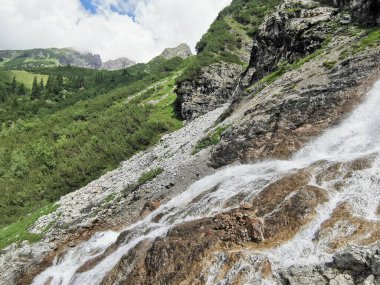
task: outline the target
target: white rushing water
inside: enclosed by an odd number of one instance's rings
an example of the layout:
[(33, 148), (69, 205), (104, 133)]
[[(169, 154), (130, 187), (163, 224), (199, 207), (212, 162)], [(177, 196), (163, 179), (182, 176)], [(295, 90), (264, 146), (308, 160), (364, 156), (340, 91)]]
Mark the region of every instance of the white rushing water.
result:
[[(352, 176), (344, 181), (345, 185), (344, 191), (336, 191), (332, 190), (334, 181), (326, 182), (319, 186), (327, 190), (330, 198), (328, 202), (317, 208), (317, 217), (291, 240), (273, 249), (259, 253), (269, 257), (273, 265), (279, 267), (297, 264), (308, 264), (329, 260), (330, 255), (325, 252), (326, 244), (312, 241), (321, 224), (329, 218), (336, 206), (346, 201), (352, 205), (354, 214), (368, 219), (377, 220), (376, 209), (379, 204), (380, 190), (380, 160), (378, 156), (380, 149), (380, 82), (377, 82), (373, 88), (368, 94), (367, 99), (339, 126), (330, 130), (298, 152), (292, 159), (286, 161), (272, 160), (249, 165), (236, 166), (222, 170), (195, 183), (185, 191), (152, 213), (141, 221), (130, 226), (125, 230), (129, 233), (124, 235), (123, 240), (117, 248), (99, 261), (88, 271), (77, 273), (78, 269), (91, 259), (101, 256), (116, 240), (119, 233), (111, 232), (99, 233), (89, 240), (70, 250), (63, 256), (55, 260), (53, 265), (48, 268), (34, 279), (33, 284), (42, 285), (50, 279), (52, 285), (81, 284), (99, 284), (106, 275), (119, 261), (132, 248), (142, 240), (166, 235), (169, 229), (181, 223), (216, 214), (238, 206), (242, 200), (248, 201), (268, 185), (297, 169), (301, 169), (321, 160), (332, 162), (345, 162), (370, 155), (375, 155), (375, 160), (371, 168), (355, 172)], [(213, 276), (217, 270), (211, 267), (208, 284), (213, 284)], [(247, 268), (247, 264), (243, 263), (235, 267), (237, 271)], [(163, 216), (158, 222), (154, 222), (154, 217)]]

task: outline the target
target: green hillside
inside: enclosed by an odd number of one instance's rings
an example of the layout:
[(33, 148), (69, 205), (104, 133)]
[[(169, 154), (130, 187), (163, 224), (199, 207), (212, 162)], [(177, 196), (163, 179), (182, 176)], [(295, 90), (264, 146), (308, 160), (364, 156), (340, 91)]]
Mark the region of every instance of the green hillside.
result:
[(265, 16), (275, 9), (281, 2), (281, 0), (252, 0), (248, 1), (244, 0), (235, 0), (230, 5), (220, 12), (217, 18), (212, 24), (207, 32), (196, 45), (197, 54), (181, 76), (177, 79), (177, 83), (193, 78), (199, 72), (202, 67), (221, 61), (247, 65), (250, 52), (249, 44), (259, 26), (262, 22)]
[[(44, 79), (48, 76), (56, 79), (62, 77), (64, 81), (57, 94), (49, 92), (45, 85), (38, 98), (32, 101), (29, 90), (25, 96), (10, 92), (10, 82), (3, 87), (6, 97), (0, 103), (0, 193), (2, 197), (0, 201), (0, 225), (4, 226), (33, 211), (47, 205), (64, 195), (83, 186), (108, 171), (117, 167), (120, 162), (128, 158), (138, 151), (145, 149), (154, 143), (165, 133), (180, 128), (183, 124), (175, 115), (173, 105), (176, 97), (173, 92), (175, 78), (187, 63), (178, 57), (168, 60), (158, 59), (146, 64), (136, 65), (124, 70), (112, 72), (69, 67), (45, 68), (36, 68), (27, 72), (0, 72), (1, 78), (9, 80), (14, 74), (25, 84), (27, 78), (33, 78), (37, 74), (44, 74)], [(156, 104), (149, 103), (152, 98)]]

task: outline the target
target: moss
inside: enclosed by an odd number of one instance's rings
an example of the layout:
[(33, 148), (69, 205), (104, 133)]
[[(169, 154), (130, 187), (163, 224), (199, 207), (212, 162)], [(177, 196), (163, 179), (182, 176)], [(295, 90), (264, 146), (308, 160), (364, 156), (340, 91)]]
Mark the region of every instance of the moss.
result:
[(212, 145), (215, 145), (219, 143), (221, 134), (230, 126), (218, 126), (214, 131), (204, 138), (199, 141), (192, 152), (193, 155), (197, 153), (203, 149), (208, 147)]

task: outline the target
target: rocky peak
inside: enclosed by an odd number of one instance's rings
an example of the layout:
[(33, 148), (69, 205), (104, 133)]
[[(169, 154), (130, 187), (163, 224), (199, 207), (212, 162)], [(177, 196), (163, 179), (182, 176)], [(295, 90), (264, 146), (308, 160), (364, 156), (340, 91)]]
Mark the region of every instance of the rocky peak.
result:
[(136, 64), (135, 62), (125, 57), (121, 57), (113, 60), (109, 60), (103, 63), (101, 67), (101, 69), (110, 70), (118, 70), (126, 68)]
[(166, 48), (162, 53), (160, 56), (161, 57), (168, 60), (169, 59), (176, 57), (180, 57), (184, 59), (192, 55), (192, 53), (190, 47), (185, 43), (184, 43), (174, 48)]

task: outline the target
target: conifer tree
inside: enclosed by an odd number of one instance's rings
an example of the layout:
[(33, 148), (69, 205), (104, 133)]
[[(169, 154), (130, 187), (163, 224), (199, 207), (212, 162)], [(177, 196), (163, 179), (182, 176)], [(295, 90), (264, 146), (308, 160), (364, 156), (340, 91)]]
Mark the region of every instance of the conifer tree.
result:
[(24, 84), (23, 84), (19, 85), (19, 86), (17, 91), (18, 95), (24, 95), (26, 94), (26, 90)]
[(16, 78), (14, 75), (11, 85), (11, 91), (10, 89), (11, 93), (15, 93), (17, 88), (16, 79)]
[(41, 78), (39, 87), (40, 93), (42, 93), (44, 89), (44, 83), (43, 78)]
[(56, 79), (57, 83), (57, 86), (59, 86), (60, 90), (63, 88), (63, 79), (62, 75), (58, 75)]
[(46, 83), (45, 89), (46, 89), (48, 93), (53, 93), (54, 83), (54, 77), (51, 75), (49, 75)]
[(31, 94), (30, 96), (31, 100), (35, 100), (39, 98), (40, 96), (40, 92), (39, 87), (37, 81), (37, 77), (34, 77), (32, 88)]

